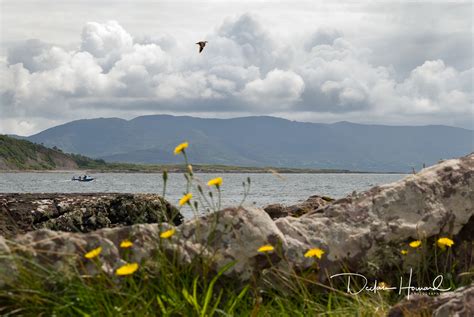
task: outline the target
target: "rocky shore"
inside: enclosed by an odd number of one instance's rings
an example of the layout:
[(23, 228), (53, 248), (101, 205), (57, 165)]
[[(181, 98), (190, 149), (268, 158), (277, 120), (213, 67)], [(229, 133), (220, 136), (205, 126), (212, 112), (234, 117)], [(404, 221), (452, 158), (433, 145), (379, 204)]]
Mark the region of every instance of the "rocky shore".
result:
[[(457, 271), (473, 270), (474, 243), (474, 153), (461, 158), (445, 161), (391, 184), (374, 187), (367, 191), (334, 201), (326, 197), (313, 196), (301, 205), (293, 206), (270, 205), (263, 209), (251, 208), (229, 208), (185, 222), (174, 207), (156, 195), (102, 194), (77, 195), (73, 194), (8, 195), (0, 194), (1, 215), (0, 222), (0, 251), (3, 255), (25, 255), (56, 270), (66, 270), (71, 266), (80, 267), (93, 275), (97, 266), (83, 266), (83, 253), (100, 245), (104, 271), (111, 272), (123, 263), (118, 246), (125, 237), (135, 243), (129, 260), (146, 265), (149, 258), (159, 247), (179, 254), (181, 263), (187, 263), (197, 256), (210, 260), (217, 271), (231, 262), (237, 263), (225, 274), (245, 282), (260, 274), (263, 270), (272, 266), (282, 270), (301, 271), (314, 266), (314, 259), (304, 257), (305, 252), (313, 247), (324, 250), (315, 278), (324, 284), (330, 275), (347, 270), (376, 278), (385, 278), (403, 262), (402, 270), (408, 270), (411, 260), (401, 261), (401, 248), (412, 240), (422, 240), (433, 245), (439, 237), (448, 237), (454, 241), (451, 251), (458, 264)], [(460, 300), (449, 300), (450, 306), (434, 304), (427, 308), (431, 313), (443, 306), (443, 316), (450, 316), (449, 312), (461, 311), (460, 305), (472, 313), (474, 297), (472, 284), (461, 291)], [(14, 279), (15, 263), (5, 256), (0, 259), (0, 278)], [(176, 234), (170, 239), (158, 243), (160, 232), (174, 226)], [(417, 310), (416, 305), (401, 304), (392, 311), (391, 316), (403, 316), (403, 309)], [(275, 252), (263, 255), (257, 251), (259, 247), (267, 244), (274, 246)], [(166, 223), (170, 219), (174, 219), (172, 224)]]
[(0, 223), (0, 235), (8, 238), (15, 235), (39, 229), (48, 229), (57, 231), (76, 232), (89, 232), (104, 228), (133, 225), (139, 223), (157, 223), (171, 220), (175, 226), (182, 223), (183, 217), (175, 207), (158, 195), (150, 194), (124, 194), (102, 193), (76, 194), (55, 194), (45, 193), (43, 194), (0, 194), (0, 206), (1, 210)]

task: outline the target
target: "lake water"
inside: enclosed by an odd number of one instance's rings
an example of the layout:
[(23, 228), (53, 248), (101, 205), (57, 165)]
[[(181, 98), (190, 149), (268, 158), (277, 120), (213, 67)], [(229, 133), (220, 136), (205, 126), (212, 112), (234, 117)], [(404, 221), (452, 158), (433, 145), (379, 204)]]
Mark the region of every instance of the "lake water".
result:
[[(281, 174), (277, 176), (273, 174), (251, 174), (230, 173), (226, 174), (196, 174), (195, 178), (203, 184), (212, 178), (219, 176), (223, 177), (222, 194), (222, 206), (238, 205), (243, 197), (243, 191), (242, 182), (251, 177), (251, 189), (244, 205), (254, 205), (260, 207), (273, 203), (280, 203), (288, 205), (300, 202), (315, 194), (329, 196), (335, 198), (340, 198), (355, 191), (362, 191), (376, 185), (384, 184), (399, 180), (407, 175), (401, 174)], [(19, 193), (60, 192), (72, 193), (91, 192), (151, 193), (163, 193), (163, 184), (161, 174), (134, 173), (107, 173), (91, 174), (96, 179), (91, 182), (83, 182), (71, 181), (72, 173), (52, 172), (54, 173), (0, 173), (0, 193), (21, 192)], [(186, 182), (183, 174), (169, 174), (166, 198), (172, 203), (176, 205), (185, 190)], [(191, 210), (183, 210), (187, 215)], [(203, 188), (208, 188), (204, 184)]]

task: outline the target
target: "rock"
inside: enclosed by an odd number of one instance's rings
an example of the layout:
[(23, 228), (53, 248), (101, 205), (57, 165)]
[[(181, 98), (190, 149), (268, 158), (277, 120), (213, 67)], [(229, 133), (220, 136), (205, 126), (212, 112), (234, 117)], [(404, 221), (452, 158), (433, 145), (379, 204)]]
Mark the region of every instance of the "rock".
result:
[(318, 210), (334, 201), (335, 200), (331, 198), (326, 196), (313, 195), (303, 202), (302, 203), (290, 206), (284, 206), (280, 204), (272, 204), (267, 206), (263, 208), (270, 216), (272, 219), (276, 219), (288, 216), (299, 217), (309, 212)]
[[(187, 248), (191, 258), (204, 250), (212, 256), (212, 260), (219, 269), (231, 262), (237, 261), (229, 273), (242, 280), (247, 280), (253, 275), (259, 272), (264, 268), (280, 262), (282, 258), (282, 250), (287, 249), (285, 238), (266, 212), (260, 209), (252, 208), (230, 208), (187, 222), (179, 227), (179, 236), (182, 240), (191, 242), (191, 248)], [(275, 247), (275, 251), (268, 254), (262, 254), (257, 251), (260, 247), (269, 244)]]
[(281, 204), (270, 204), (263, 208), (264, 210), (273, 220), (276, 219), (283, 217), (285, 217), (289, 215), (287, 211), (285, 206)]
[(181, 223), (183, 218), (176, 208), (157, 195), (149, 194), (111, 194), (0, 194), (0, 203), (2, 216), (0, 218), (0, 235), (7, 237), (41, 228), (46, 228), (54, 230), (73, 232), (88, 232), (103, 228), (140, 223), (150, 223), (166, 221), (168, 219), (173, 219), (173, 223), (177, 225)]
[[(258, 248), (265, 244), (279, 245), (280, 251), (285, 248), (284, 238), (266, 213), (259, 209), (243, 209), (229, 208), (214, 214), (210, 214), (204, 217), (189, 221), (177, 227), (175, 235), (169, 239), (159, 239), (160, 232), (170, 229), (169, 224), (143, 224), (98, 230), (87, 234), (60, 232), (44, 229), (34, 231), (15, 237), (10, 243), (16, 247), (16, 253), (29, 258), (34, 258), (56, 270), (68, 271), (71, 264), (84, 270), (84, 274), (96, 274), (97, 266), (89, 260), (84, 258), (84, 254), (102, 245), (103, 250), (99, 257), (105, 272), (112, 273), (116, 268), (124, 263), (121, 250), (119, 246), (121, 241), (125, 239), (132, 241), (134, 245), (127, 256), (128, 261), (141, 263), (151, 258), (157, 252), (160, 247), (170, 252), (178, 251), (182, 261), (189, 263), (197, 256), (206, 257), (220, 267), (232, 261), (237, 261), (231, 272), (240, 278), (246, 280), (263, 268), (271, 265), (266, 255), (257, 253)], [(277, 263), (282, 259), (275, 252), (269, 255), (273, 263)], [(8, 242), (4, 251), (8, 251)], [(213, 230), (209, 230), (208, 225), (212, 226)]]
[(474, 283), (468, 286), (460, 288), (452, 292), (443, 293), (438, 296), (429, 296), (424, 294), (420, 295), (418, 294), (410, 296), (410, 299), (405, 299), (393, 307), (388, 313), (388, 317), (428, 316), (439, 317), (450, 317), (454, 316), (459, 317), (469, 317), (474, 316)]
[[(166, 250), (178, 251), (182, 261), (187, 262), (198, 256), (211, 259), (216, 270), (235, 260), (235, 266), (225, 273), (244, 281), (249, 280), (253, 274), (261, 274), (265, 268), (272, 266), (283, 269), (303, 270), (314, 266), (315, 259), (303, 257), (309, 248), (322, 248), (326, 254), (318, 262), (318, 277), (322, 282), (332, 273), (340, 272), (342, 268), (363, 274), (387, 277), (388, 272), (398, 272), (397, 266), (401, 261), (400, 248), (413, 239), (425, 239), (432, 242), (441, 235), (451, 237), (455, 243), (451, 250), (452, 254), (460, 259), (474, 251), (472, 237), (474, 218), (474, 154), (458, 159), (448, 160), (391, 184), (375, 187), (365, 192), (349, 196), (324, 207), (315, 209), (297, 218), (289, 216), (273, 220), (264, 210), (251, 208), (230, 208), (186, 222), (176, 228), (176, 234), (170, 239), (158, 243), (160, 232), (169, 227), (165, 225), (149, 224), (98, 230), (89, 234), (55, 232), (48, 230), (40, 230), (18, 236), (7, 242), (15, 246), (16, 252), (26, 253), (41, 262), (50, 261), (57, 268), (71, 260), (70, 254), (78, 254), (72, 264), (83, 263), (82, 255), (87, 251), (100, 245), (105, 249), (102, 258), (105, 270), (110, 271), (122, 261), (117, 247), (123, 236), (137, 243), (132, 260), (149, 260), (160, 245)], [(274, 252), (262, 255), (256, 250), (265, 243), (275, 246)], [(466, 270), (461, 265), (455, 269)]]
[[(433, 239), (440, 235), (454, 237), (456, 246), (462, 245), (456, 236), (464, 226), (470, 226), (469, 230), (473, 230), (470, 220), (474, 214), (474, 154), (458, 159), (448, 160), (391, 184), (374, 187), (367, 191), (338, 200), (320, 210), (311, 212), (299, 218), (288, 217), (277, 219), (275, 223), (287, 240), (288, 246), (286, 257), (297, 267), (308, 267), (309, 263), (302, 255), (303, 250), (314, 247), (322, 248), (326, 253), (325, 260), (321, 262), (321, 271), (338, 272), (341, 259), (347, 264), (346, 268), (361, 273), (383, 274), (383, 270), (398, 260), (401, 244), (414, 239)], [(466, 248), (472, 252), (472, 240), (468, 241)], [(363, 267), (369, 258), (372, 267)], [(466, 250), (453, 249), (461, 253)]]
[[(16, 254), (26, 258), (35, 258), (40, 263), (58, 271), (68, 272), (74, 266), (85, 274), (96, 274), (99, 268), (95, 262), (83, 257), (86, 253), (100, 246), (102, 250), (98, 258), (101, 264), (100, 270), (112, 275), (116, 268), (124, 264), (123, 256), (125, 252), (131, 251), (126, 256), (131, 261), (141, 262), (150, 257), (159, 246), (157, 242), (160, 230), (158, 224), (138, 224), (130, 226), (103, 229), (86, 234), (55, 231), (44, 229), (33, 231), (23, 235), (17, 236), (15, 240)], [(126, 239), (133, 241), (133, 247), (127, 250), (120, 248), (120, 242)]]

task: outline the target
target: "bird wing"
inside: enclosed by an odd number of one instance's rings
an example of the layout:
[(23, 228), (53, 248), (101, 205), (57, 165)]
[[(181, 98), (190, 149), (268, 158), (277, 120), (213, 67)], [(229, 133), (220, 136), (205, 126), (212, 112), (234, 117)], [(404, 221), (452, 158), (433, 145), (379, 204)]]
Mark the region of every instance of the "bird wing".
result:
[(204, 47), (203, 45), (200, 45), (199, 52), (200, 53), (203, 51)]

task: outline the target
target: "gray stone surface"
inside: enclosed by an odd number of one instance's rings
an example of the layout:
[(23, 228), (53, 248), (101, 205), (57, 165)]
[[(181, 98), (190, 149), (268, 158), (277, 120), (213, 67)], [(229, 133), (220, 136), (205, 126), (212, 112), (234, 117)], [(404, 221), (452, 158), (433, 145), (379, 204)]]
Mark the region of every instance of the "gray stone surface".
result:
[(443, 293), (438, 296), (418, 295), (414, 295), (409, 298), (402, 301), (393, 307), (388, 313), (388, 317), (428, 316), (437, 317), (470, 317), (474, 316), (474, 284), (460, 288), (452, 292)]
[[(360, 263), (366, 263), (368, 258), (376, 266), (383, 267), (390, 259), (390, 255), (395, 254), (391, 249), (399, 247), (399, 243), (415, 239), (423, 239), (434, 238), (439, 235), (455, 237), (465, 225), (473, 226), (469, 220), (474, 216), (474, 154), (458, 159), (449, 160), (423, 170), (415, 175), (411, 175), (395, 183), (374, 187), (368, 191), (341, 199), (316, 212), (311, 212), (299, 218), (288, 217), (277, 219), (275, 222), (281, 233), (285, 236), (288, 247), (286, 256), (294, 265), (306, 267), (309, 263), (302, 255), (302, 250), (314, 247), (320, 247), (326, 251), (326, 260), (321, 263), (329, 272), (339, 270), (339, 267), (333, 264), (343, 259), (351, 266), (360, 270)], [(472, 253), (472, 239), (469, 246)]]

